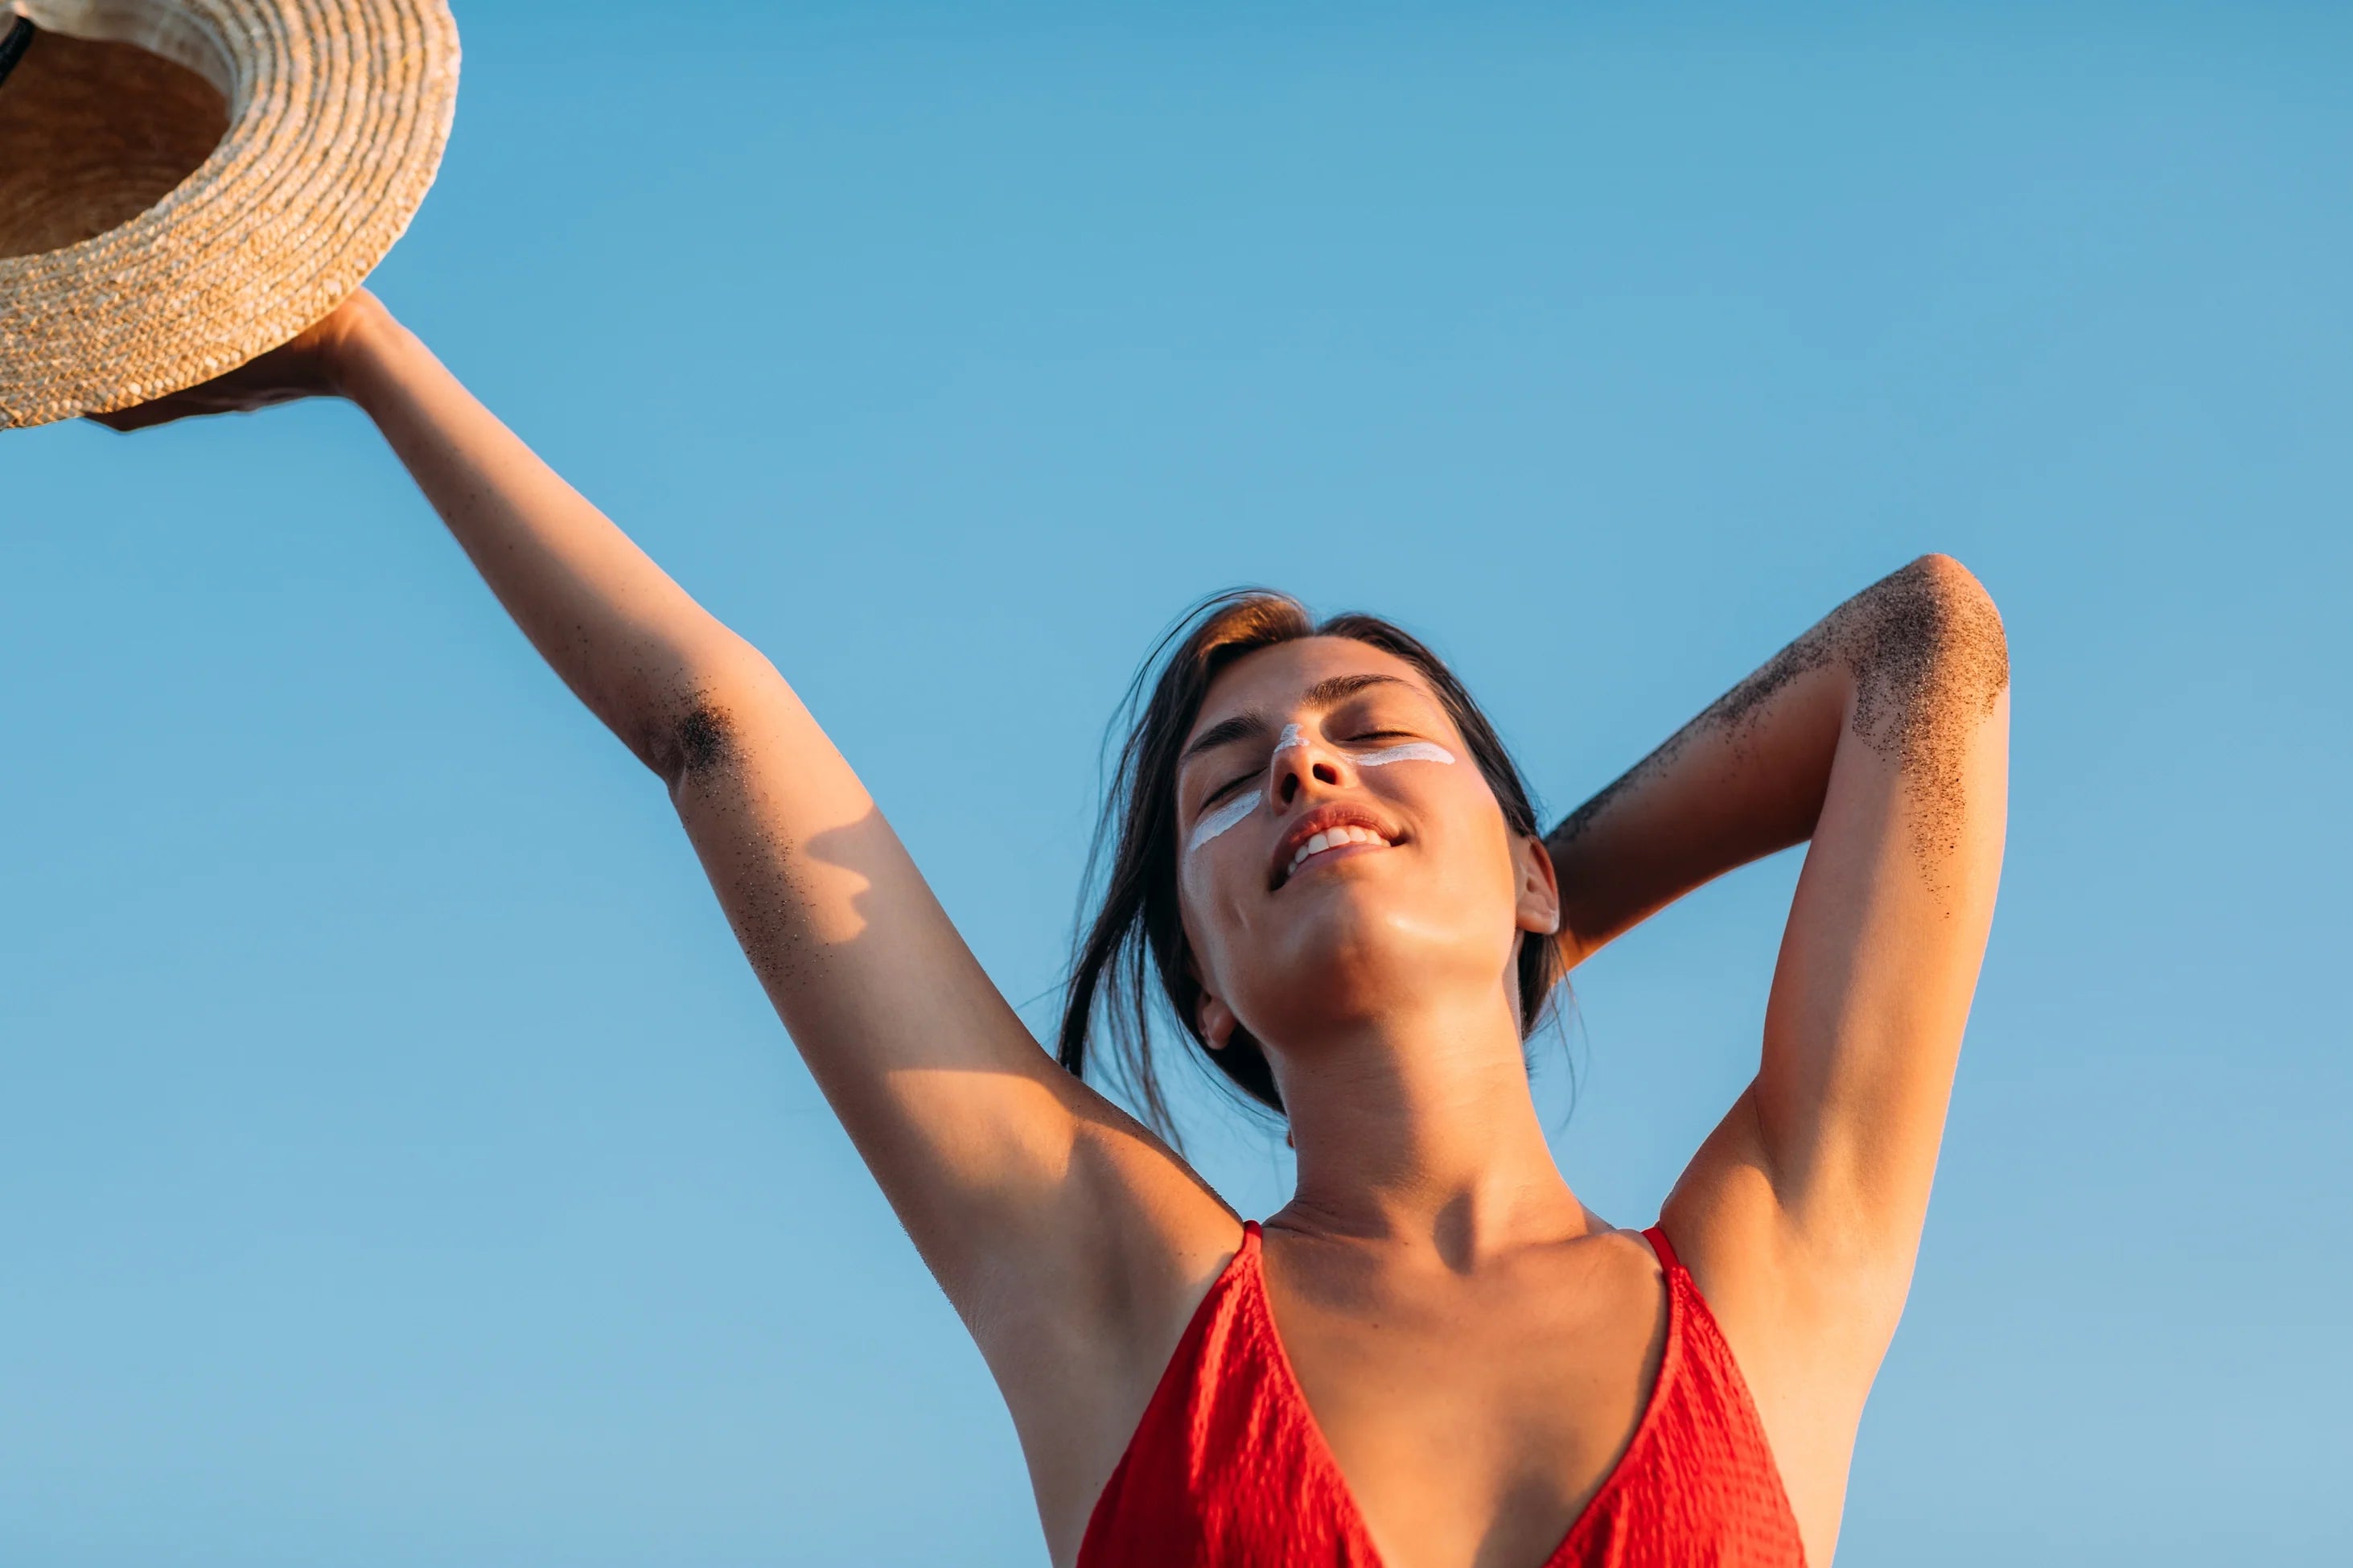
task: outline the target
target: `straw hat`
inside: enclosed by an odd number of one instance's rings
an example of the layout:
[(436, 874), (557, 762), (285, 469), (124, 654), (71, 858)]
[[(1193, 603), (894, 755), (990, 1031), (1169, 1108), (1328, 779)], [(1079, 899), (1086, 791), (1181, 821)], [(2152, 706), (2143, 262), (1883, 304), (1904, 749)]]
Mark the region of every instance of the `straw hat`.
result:
[(0, 429), (122, 408), (213, 377), (293, 337), (354, 290), (406, 227), (437, 171), (454, 111), (459, 43), (446, 0), (0, 0), (0, 36), (25, 47), (0, 79)]

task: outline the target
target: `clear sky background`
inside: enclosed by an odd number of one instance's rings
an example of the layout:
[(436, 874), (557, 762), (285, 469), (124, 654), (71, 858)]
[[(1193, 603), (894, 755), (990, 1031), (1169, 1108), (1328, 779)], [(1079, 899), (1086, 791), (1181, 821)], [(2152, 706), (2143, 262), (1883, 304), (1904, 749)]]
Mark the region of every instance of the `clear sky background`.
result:
[[(1198, 594), (1250, 581), (1401, 618), (1458, 662), (1558, 814), (1840, 600), (1920, 551), (1957, 554), (2003, 607), (2015, 665), (2014, 804), (2004, 886), (1911, 1305), (1861, 1432), (1842, 1563), (2338, 1563), (2353, 1558), (2347, 980), (2353, 461), (2353, 12), (2337, 5), (1557, 6), (537, 5), (461, 3), (466, 82), (442, 179), (375, 287), (491, 404), (795, 681), (862, 773), (1006, 992), (1050, 1024), (1113, 705), (1155, 633)], [(539, 665), (356, 412), (323, 405), (125, 438), (81, 424), (0, 436), (0, 1560), (16, 1568), (458, 1564), (1035, 1563), (1043, 1552), (1013, 1434), (979, 1361), (823, 1107), (726, 932), (659, 789)], [(1577, 1027), (1539, 1066), (1563, 1169), (1603, 1213), (1640, 1225), (1748, 1074), (1796, 858), (1709, 887), (1579, 972)], [(1189, 1117), (1207, 1171), (1246, 1213), (1282, 1202), (1282, 1150), (1198, 1094)]]

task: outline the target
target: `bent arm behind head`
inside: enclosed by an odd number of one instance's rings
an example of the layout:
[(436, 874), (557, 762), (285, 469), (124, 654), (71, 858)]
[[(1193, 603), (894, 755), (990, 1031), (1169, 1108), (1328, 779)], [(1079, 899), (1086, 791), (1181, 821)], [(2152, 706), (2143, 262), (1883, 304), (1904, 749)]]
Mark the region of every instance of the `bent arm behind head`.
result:
[[(1557, 828), (1550, 839), (1567, 910), (1572, 962), (1709, 877), (1781, 846), (1811, 841), (1784, 933), (1764, 1026), (1757, 1074), (1693, 1160), (1662, 1213), (1736, 1352), (1801, 1516), (1835, 1521), (1857, 1420), (1908, 1292), (1963, 1033), (1991, 919), (2005, 821), (2009, 662), (2000, 617), (1977, 579), (1947, 556), (1917, 559), (1841, 606)], [(1827, 1561), (1835, 1529), (1808, 1550)]]
[(1563, 958), (1573, 966), (1658, 910), (1723, 873), (1814, 837), (1842, 745), (1857, 747), (1893, 763), (1915, 807), (1911, 826), (1924, 875), (1957, 832), (1967, 807), (1958, 767), (1972, 728), (2008, 684), (2008, 662), (2000, 619), (1974, 578), (1949, 556), (1925, 556), (1854, 595), (1561, 821), (1547, 838), (1564, 891)]

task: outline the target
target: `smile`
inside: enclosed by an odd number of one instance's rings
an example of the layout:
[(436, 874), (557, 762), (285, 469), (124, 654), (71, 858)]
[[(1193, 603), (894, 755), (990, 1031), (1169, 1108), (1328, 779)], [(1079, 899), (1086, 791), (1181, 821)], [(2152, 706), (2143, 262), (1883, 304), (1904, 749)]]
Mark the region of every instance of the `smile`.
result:
[(1353, 845), (1366, 845), (1390, 848), (1390, 841), (1369, 827), (1340, 826), (1314, 834), (1296, 850), (1285, 871), (1286, 880), (1310, 860), (1330, 852)]

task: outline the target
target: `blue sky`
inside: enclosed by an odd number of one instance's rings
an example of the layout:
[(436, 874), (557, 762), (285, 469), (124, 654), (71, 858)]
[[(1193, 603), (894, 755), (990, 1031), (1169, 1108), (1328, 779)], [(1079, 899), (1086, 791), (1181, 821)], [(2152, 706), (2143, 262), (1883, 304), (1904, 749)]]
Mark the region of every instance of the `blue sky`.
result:
[[(997, 980), (1043, 1028), (1068, 941), (1105, 722), (1138, 657), (1193, 597), (1245, 581), (1401, 618), (1452, 656), (1561, 812), (1845, 595), (1924, 549), (1968, 561), (2004, 608), (2017, 672), (2010, 857), (1913, 1299), (1862, 1429), (1841, 1563), (2342, 1563), (2353, 1547), (2336, 1490), (2353, 1458), (2347, 915), (2353, 278), (2353, 15), (2324, 5), (1828, 7), (697, 5), (691, 12), (464, 4), (465, 87), (442, 180), (375, 286), (497, 409), (789, 675), (861, 770)], [(1021, 1461), (982, 1366), (826, 1113), (730, 940), (658, 788), (536, 662), (357, 415), (323, 405), (125, 439), (83, 425), (0, 437), (0, 1559), (15, 1566), (1039, 1562)], [(1750, 1069), (1792, 856), (1709, 887), (1579, 972), (1577, 1027), (1539, 1066), (1564, 1170), (1602, 1213), (1641, 1224)], [(1281, 1202), (1282, 1151), (1197, 1095), (1188, 1119), (1206, 1170), (1246, 1213)]]

